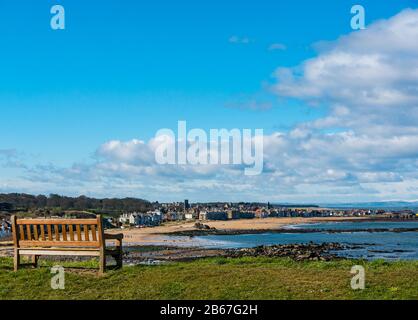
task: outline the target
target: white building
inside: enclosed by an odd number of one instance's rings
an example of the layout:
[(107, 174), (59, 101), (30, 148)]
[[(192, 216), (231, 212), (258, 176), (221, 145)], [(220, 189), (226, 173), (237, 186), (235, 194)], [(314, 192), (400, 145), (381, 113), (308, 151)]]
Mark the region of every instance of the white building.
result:
[(119, 222), (123, 224), (134, 224), (135, 220), (135, 217), (136, 213), (123, 213), (119, 218)]
[(191, 220), (195, 219), (195, 217), (194, 213), (190, 212), (186, 212), (188, 213), (184, 213), (186, 214), (184, 215), (186, 220)]
[(119, 222), (123, 224), (128, 224), (138, 226), (142, 225), (143, 226), (150, 226), (159, 225), (162, 221), (162, 213), (159, 211), (150, 211), (146, 213), (136, 213), (138, 212), (130, 213), (126, 213), (122, 214), (119, 218)]

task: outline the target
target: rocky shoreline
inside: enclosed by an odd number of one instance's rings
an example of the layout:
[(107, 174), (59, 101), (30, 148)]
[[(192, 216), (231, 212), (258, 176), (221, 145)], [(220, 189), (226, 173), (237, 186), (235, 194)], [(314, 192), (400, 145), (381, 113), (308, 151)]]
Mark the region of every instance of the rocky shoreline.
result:
[(311, 242), (303, 244), (291, 244), (264, 246), (260, 246), (252, 248), (230, 249), (210, 249), (188, 248), (163, 248), (146, 251), (141, 250), (137, 252), (134, 250), (125, 253), (124, 258), (129, 264), (133, 264), (156, 261), (162, 262), (177, 261), (188, 261), (202, 258), (215, 257), (235, 258), (246, 257), (272, 257), (290, 258), (296, 261), (329, 261), (343, 258), (334, 253), (338, 251), (361, 246), (350, 246), (345, 244), (335, 243), (328, 243), (316, 244)]
[(227, 250), (227, 257), (235, 258), (242, 257), (286, 257), (291, 258), (296, 261), (328, 261), (342, 258), (332, 252), (334, 251), (343, 250), (348, 248), (349, 246), (338, 243), (325, 243), (319, 244), (309, 243), (307, 244), (291, 244), (281, 245), (261, 246), (250, 248)]

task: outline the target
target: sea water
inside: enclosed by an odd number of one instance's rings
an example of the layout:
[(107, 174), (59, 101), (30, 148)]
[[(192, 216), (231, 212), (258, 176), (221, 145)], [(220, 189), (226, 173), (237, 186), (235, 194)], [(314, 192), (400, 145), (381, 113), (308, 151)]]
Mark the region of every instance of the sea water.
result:
[[(393, 222), (352, 222), (320, 223), (290, 226), (292, 233), (275, 233), (253, 234), (229, 235), (213, 235), (196, 237), (196, 241), (202, 246), (208, 248), (245, 248), (263, 245), (307, 243), (311, 241), (315, 243), (334, 242), (351, 245), (357, 245), (360, 247), (334, 252), (338, 255), (351, 258), (362, 258), (370, 260), (381, 258), (389, 260), (396, 260), (401, 259), (407, 260), (418, 259), (418, 232), (368, 232), (364, 231), (354, 232), (344, 232), (346, 230), (383, 229), (387, 229), (418, 228), (418, 221), (410, 222)], [(309, 229), (324, 230), (311, 233), (294, 233), (296, 229)], [(326, 230), (334, 230), (343, 232), (327, 232)]]

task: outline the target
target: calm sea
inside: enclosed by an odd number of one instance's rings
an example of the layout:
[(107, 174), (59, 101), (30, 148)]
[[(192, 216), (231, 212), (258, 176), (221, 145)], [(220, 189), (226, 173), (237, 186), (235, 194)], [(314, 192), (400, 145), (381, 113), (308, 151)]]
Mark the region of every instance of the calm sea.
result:
[[(209, 248), (241, 248), (252, 247), (262, 245), (306, 243), (311, 241), (315, 243), (332, 242), (336, 242), (353, 245), (361, 245), (361, 248), (343, 250), (334, 253), (345, 257), (356, 258), (362, 258), (371, 260), (379, 258), (390, 260), (406, 259), (404, 260), (418, 259), (418, 232), (356, 232), (334, 233), (320, 231), (312, 233), (272, 233), (258, 234), (226, 235), (206, 236), (196, 237), (197, 242), (202, 246)], [(345, 222), (298, 225), (287, 227), (294, 229), (308, 229), (339, 230), (370, 229), (383, 228), (387, 229), (410, 228), (418, 228), (418, 221), (414, 222)]]

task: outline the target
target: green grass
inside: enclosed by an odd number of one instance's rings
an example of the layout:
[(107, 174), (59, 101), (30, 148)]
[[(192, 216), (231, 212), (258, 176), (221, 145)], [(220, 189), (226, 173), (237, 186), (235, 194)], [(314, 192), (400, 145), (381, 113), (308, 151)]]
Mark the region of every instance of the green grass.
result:
[[(69, 267), (97, 267), (96, 261), (63, 263), (67, 269), (64, 290), (54, 290), (50, 288), (52, 262), (43, 262), (38, 269), (23, 268), (16, 273), (12, 272), (12, 258), (0, 258), (0, 299), (418, 299), (418, 261), (389, 262), (379, 261), (372, 262), (345, 260), (326, 262), (296, 262), (289, 259), (271, 258), (241, 258), (237, 259), (215, 258), (156, 266), (127, 266), (120, 270), (109, 271), (103, 276), (97, 276), (94, 272), (76, 271)], [(366, 289), (353, 291), (350, 286), (351, 275), (350, 270), (354, 264), (362, 264), (366, 270)]]

